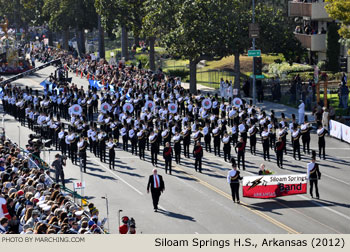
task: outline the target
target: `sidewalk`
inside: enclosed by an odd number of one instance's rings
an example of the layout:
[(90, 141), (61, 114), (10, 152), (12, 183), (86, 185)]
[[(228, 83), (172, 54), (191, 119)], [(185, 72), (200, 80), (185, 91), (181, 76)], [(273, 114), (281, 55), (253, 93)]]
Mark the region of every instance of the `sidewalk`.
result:
[[(273, 109), (277, 118), (280, 118), (282, 112), (283, 113), (284, 113), (287, 119), (291, 119), (293, 113), (295, 115), (298, 121), (298, 109), (296, 108), (287, 106), (283, 104), (280, 104), (268, 101), (264, 101), (263, 103), (258, 103), (255, 105), (262, 108), (267, 112), (265, 113), (270, 114)], [(215, 95), (217, 93), (219, 96), (219, 90), (217, 89), (206, 86), (199, 84), (197, 84), (197, 89), (206, 94), (211, 94)], [(310, 111), (306, 111), (305, 115), (307, 115), (310, 122), (314, 121), (315, 119), (311, 112)], [(189, 83), (182, 83), (182, 87), (186, 88), (184, 89), (189, 89)], [(251, 98), (244, 98), (242, 99), (249, 100), (253, 98)]]

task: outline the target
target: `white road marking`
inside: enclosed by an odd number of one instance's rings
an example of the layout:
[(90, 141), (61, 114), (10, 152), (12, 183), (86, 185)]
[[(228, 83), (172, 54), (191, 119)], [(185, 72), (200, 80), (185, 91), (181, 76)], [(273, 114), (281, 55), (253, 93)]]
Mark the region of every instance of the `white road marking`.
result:
[[(134, 190), (141, 195), (143, 195), (143, 193), (141, 192), (136, 188), (124, 180), (124, 179), (117, 175), (112, 171), (99, 162), (98, 162), (100, 166), (104, 168), (105, 170), (109, 172), (114, 176), (120, 180)], [(94, 160), (98, 160), (100, 159), (94, 158), (89, 158)]]

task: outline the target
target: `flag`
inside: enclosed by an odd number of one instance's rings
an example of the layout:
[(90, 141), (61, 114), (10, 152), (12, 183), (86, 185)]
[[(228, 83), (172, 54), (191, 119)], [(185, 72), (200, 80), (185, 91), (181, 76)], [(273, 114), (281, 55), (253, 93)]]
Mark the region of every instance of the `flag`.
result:
[(97, 88), (95, 89), (100, 90), (101, 88), (101, 86), (99, 82), (100, 81), (92, 80), (90, 78), (89, 83), (90, 87), (93, 88)]
[(87, 206), (88, 205), (88, 201), (84, 198), (82, 198), (81, 201), (81, 205), (83, 206)]
[(96, 86), (93, 85), (95, 85), (93, 80), (88, 80), (89, 82), (89, 84), (91, 88)]

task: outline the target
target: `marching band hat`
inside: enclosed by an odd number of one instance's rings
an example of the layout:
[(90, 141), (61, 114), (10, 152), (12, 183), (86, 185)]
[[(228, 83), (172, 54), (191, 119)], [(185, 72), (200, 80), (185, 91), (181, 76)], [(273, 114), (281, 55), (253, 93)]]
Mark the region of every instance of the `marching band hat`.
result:
[(312, 150), (312, 159), (316, 159), (316, 151), (314, 150)]
[(236, 165), (236, 162), (234, 158), (235, 157), (231, 157), (232, 168), (233, 167), (237, 166)]

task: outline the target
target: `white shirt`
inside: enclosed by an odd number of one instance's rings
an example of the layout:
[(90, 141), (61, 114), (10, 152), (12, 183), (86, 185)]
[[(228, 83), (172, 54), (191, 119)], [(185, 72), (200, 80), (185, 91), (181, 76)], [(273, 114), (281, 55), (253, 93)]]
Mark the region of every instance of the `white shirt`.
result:
[[(154, 184), (154, 188), (158, 188), (160, 187), (160, 180), (158, 174), (157, 175), (153, 175)], [(158, 187), (157, 186), (158, 183)]]
[(227, 182), (230, 183), (231, 183), (231, 177), (234, 177), (236, 175), (237, 171), (234, 170), (230, 170), (228, 173), (227, 178)]
[(299, 107), (298, 112), (299, 113), (305, 113), (305, 104), (303, 102), (299, 105), (298, 109)]
[(310, 173), (311, 170), (314, 169), (315, 165), (315, 163), (311, 162), (307, 164), (307, 179), (309, 179)]

